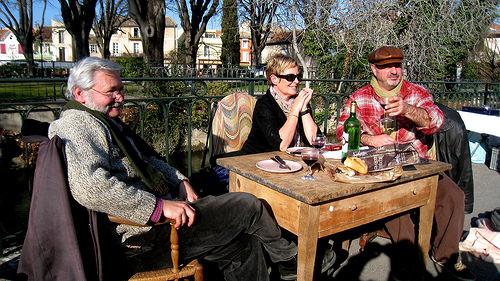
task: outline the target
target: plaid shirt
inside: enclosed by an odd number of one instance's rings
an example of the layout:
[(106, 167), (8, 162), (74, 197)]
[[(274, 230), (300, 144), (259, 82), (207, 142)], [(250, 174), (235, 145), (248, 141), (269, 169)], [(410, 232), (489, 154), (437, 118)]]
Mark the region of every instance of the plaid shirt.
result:
[[(427, 111), (431, 121), (428, 127), (418, 127), (410, 120), (401, 115), (396, 117), (398, 130), (396, 134), (396, 140), (401, 143), (412, 142), (421, 157), (426, 157), (428, 147), (426, 135), (432, 134), (439, 131), (443, 123), (444, 117), (442, 111), (433, 103), (433, 99), (427, 90), (422, 87), (403, 80), (403, 84), (399, 96), (407, 103)], [(378, 135), (383, 134), (383, 127), (379, 119), (383, 118), (384, 110), (380, 103), (380, 99), (376, 94), (371, 85), (367, 85), (354, 93), (349, 99), (339, 120), (337, 128), (337, 139), (341, 142), (344, 127), (343, 124), (350, 114), (350, 103), (354, 100), (357, 102), (356, 115), (361, 124), (361, 134)]]

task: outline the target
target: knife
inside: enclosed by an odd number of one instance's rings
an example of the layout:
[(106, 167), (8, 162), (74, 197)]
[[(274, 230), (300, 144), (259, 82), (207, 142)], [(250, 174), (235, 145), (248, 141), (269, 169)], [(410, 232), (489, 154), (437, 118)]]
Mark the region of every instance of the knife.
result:
[(274, 157), (270, 157), (270, 159), (277, 163), (278, 165), (279, 163), (280, 168), (284, 168), (281, 163), (282, 162), (280, 162), (276, 159)]
[(280, 163), (281, 164), (284, 166), (289, 170), (291, 170), (291, 169), (286, 163), (280, 156), (276, 155), (275, 157)]
[(279, 161), (273, 157), (270, 158), (270, 159), (277, 163), (279, 166), (279, 168), (284, 169), (288, 168), (287, 167)]

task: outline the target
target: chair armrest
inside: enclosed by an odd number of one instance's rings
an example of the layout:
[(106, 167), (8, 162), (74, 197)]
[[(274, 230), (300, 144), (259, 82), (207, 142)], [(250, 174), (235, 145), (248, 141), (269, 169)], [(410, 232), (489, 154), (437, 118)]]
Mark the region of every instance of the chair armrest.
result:
[[(161, 225), (166, 223), (170, 223), (171, 227), (170, 241), (171, 243), (171, 255), (173, 267), (173, 272), (179, 272), (179, 239), (178, 235), (177, 230), (174, 226), (176, 221), (173, 219), (167, 219), (164, 221), (155, 223), (154, 225)], [(139, 224), (128, 220), (113, 216), (108, 214), (108, 218), (111, 222), (121, 224), (144, 227), (149, 225)]]
[[(128, 225), (145, 227), (149, 225), (139, 224), (134, 222), (121, 218), (113, 216), (108, 214), (108, 218), (111, 222), (115, 223)], [(175, 224), (175, 220), (173, 219), (167, 219), (164, 221), (155, 223), (154, 225), (161, 225), (167, 223)]]

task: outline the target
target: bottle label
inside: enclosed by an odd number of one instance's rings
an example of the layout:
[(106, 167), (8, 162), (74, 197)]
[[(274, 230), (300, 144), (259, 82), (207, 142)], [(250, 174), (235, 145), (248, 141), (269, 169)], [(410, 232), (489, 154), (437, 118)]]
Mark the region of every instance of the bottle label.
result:
[(348, 133), (344, 131), (343, 134), (342, 139), (343, 137), (343, 141), (342, 150), (344, 156), (347, 153), (348, 149), (349, 137), (349, 133)]

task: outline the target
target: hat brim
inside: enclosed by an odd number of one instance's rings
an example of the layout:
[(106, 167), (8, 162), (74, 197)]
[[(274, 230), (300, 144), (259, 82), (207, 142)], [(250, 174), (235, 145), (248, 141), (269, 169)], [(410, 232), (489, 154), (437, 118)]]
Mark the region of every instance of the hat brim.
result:
[(374, 63), (375, 65), (380, 66), (389, 65), (387, 64), (402, 63), (403, 61), (403, 59), (397, 58), (389, 58), (391, 59), (382, 60)]

